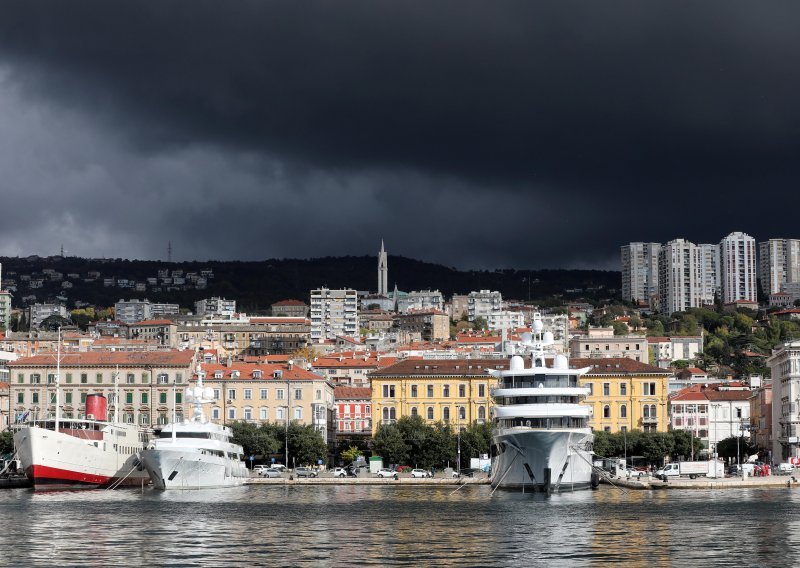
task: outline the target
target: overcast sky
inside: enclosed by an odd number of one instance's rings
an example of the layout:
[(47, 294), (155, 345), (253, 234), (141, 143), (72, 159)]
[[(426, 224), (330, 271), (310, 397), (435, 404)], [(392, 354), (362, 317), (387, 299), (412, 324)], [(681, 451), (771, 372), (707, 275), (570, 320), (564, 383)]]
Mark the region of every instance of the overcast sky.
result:
[(299, 258), (376, 254), (382, 237), (389, 253), (465, 268), (619, 268), (619, 245), (632, 241), (665, 241), (681, 237), (697, 242), (716, 242), (734, 229), (759, 238), (799, 238), (800, 173), (800, 4), (793, 2), (510, 2), (496, 1), (378, 2), (159, 1), (126, 3), (102, 1), (1, 2), (0, 35), (0, 255), (57, 254), (62, 243), (68, 255), (164, 260), (171, 240), (174, 260)]

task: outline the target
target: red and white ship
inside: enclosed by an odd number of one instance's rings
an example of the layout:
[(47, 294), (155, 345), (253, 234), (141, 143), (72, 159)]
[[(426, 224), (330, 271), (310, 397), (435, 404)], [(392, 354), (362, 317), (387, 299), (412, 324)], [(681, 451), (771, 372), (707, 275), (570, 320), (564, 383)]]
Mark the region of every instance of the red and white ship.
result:
[(89, 394), (86, 398), (86, 419), (58, 419), (31, 423), (20, 428), (14, 433), (14, 442), (23, 470), (36, 490), (49, 489), (71, 489), (128, 486), (139, 486), (149, 482), (149, 475), (140, 462), (138, 455), (147, 446), (148, 434), (136, 425), (107, 420), (107, 400), (102, 394)]

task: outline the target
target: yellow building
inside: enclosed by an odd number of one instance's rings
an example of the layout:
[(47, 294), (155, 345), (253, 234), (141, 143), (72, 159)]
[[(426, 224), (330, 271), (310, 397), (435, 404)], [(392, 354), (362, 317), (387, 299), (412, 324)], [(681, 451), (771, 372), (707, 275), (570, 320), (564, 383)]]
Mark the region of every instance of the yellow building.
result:
[(669, 421), (667, 412), (669, 371), (644, 363), (625, 358), (598, 359), (594, 358), (571, 358), (569, 367), (576, 368), (592, 367), (581, 379), (581, 384), (590, 389), (590, 395), (585, 399), (584, 404), (590, 405), (594, 411), (588, 424), (594, 429), (615, 432), (637, 429), (644, 431), (667, 432)]
[(391, 424), (401, 417), (419, 415), (428, 423), (442, 422), (464, 428), (474, 421), (484, 424), (489, 418), (490, 400), (490, 389), (495, 380), (487, 374), (487, 370), (508, 368), (508, 360), (493, 359), (429, 360), (409, 359), (370, 373), (372, 397), (373, 436), (380, 424)]

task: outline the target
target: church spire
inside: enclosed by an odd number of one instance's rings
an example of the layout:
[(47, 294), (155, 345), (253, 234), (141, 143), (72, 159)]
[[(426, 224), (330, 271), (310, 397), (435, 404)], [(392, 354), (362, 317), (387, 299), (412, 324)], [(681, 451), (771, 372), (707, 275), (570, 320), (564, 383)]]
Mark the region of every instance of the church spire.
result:
[(380, 295), (387, 296), (388, 292), (388, 266), (387, 255), (385, 251), (384, 242), (382, 238), (381, 243), (381, 248), (378, 257), (378, 288), (377, 293)]

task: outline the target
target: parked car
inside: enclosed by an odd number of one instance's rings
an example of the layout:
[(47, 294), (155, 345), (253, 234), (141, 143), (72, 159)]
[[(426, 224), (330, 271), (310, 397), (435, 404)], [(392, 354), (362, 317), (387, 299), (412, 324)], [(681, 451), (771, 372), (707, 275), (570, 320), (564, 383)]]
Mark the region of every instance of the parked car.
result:
[(317, 477), (318, 473), (311, 469), (304, 467), (299, 467), (294, 470), (294, 473), (298, 478), (303, 477), (308, 477), (313, 478)]
[(387, 468), (383, 468), (378, 471), (376, 475), (381, 478), (388, 478), (390, 477), (394, 479), (398, 479), (398, 475), (396, 471)]
[(271, 468), (267, 468), (258, 473), (260, 474), (259, 475), (263, 477), (272, 478), (277, 478), (281, 476), (281, 471), (280, 473), (277, 469)]
[[(462, 468), (460, 471), (460, 476), (463, 477), (474, 477), (474, 474), (478, 471), (480, 471), (478, 469), (470, 468)], [(459, 473), (457, 472), (456, 471), (454, 476), (459, 476)]]
[(794, 470), (794, 465), (790, 463), (786, 462), (784, 463), (780, 463), (775, 470), (776, 474), (781, 475), (790, 475)]
[(261, 475), (261, 473), (265, 470), (269, 468), (269, 466), (267, 465), (257, 465), (253, 467), (252, 472), (254, 474)]
[(282, 473), (286, 471), (286, 466), (282, 464), (273, 464), (269, 466), (267, 466), (277, 470)]
[(411, 472), (411, 477), (414, 478), (429, 478), (431, 477), (431, 473), (429, 471), (422, 469), (412, 469)]
[(645, 477), (649, 474), (647, 471), (639, 468), (629, 467), (625, 469), (625, 476), (629, 478), (640, 478)]
[(333, 476), (338, 478), (351, 477), (357, 477), (356, 472), (351, 468), (346, 468), (338, 467), (334, 469)]

